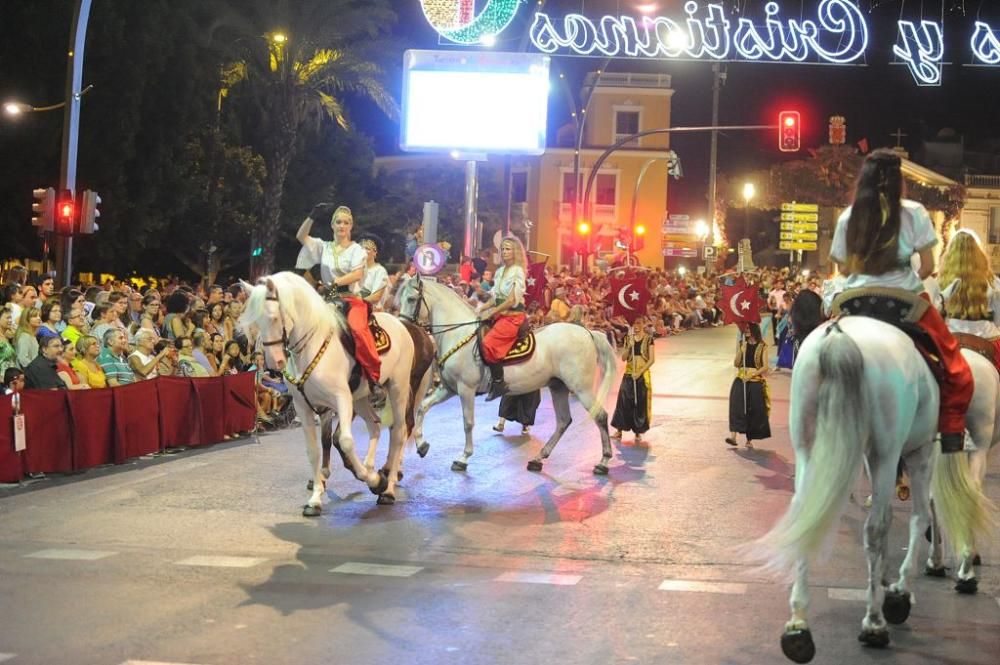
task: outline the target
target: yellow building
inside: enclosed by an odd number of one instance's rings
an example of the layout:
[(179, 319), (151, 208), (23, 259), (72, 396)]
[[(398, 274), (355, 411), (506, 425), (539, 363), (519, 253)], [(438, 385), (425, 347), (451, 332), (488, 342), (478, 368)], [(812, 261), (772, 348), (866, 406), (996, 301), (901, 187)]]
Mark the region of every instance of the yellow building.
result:
[[(573, 225), (573, 199), (582, 195), (593, 166), (604, 151), (625, 136), (649, 130), (670, 127), (672, 90), (669, 74), (590, 73), (583, 85), (588, 88), (596, 81), (596, 87), (586, 112), (580, 157), (581, 169), (579, 183), (574, 182), (575, 137), (571, 118), (566, 119), (570, 124), (549, 140), (550, 147), (539, 157), (515, 157), (512, 161), (512, 215), (534, 222), (527, 235), (528, 249), (550, 256), (550, 265), (572, 265), (578, 230)], [(637, 253), (641, 263), (648, 266), (662, 265), (661, 230), (667, 206), (667, 159), (671, 156), (669, 134), (660, 134), (642, 138), (613, 153), (603, 164), (596, 176), (591, 194), (591, 243), (600, 256), (613, 252), (615, 238), (631, 229), (633, 204), (635, 208), (635, 224), (646, 228), (644, 248)], [(428, 164), (452, 164), (455, 169), (464, 169), (463, 164), (445, 155), (410, 155), (376, 158), (376, 168), (392, 170), (415, 169)], [(502, 178), (504, 157), (490, 156), (488, 161)], [(582, 202), (577, 213), (580, 220), (584, 218)], [(427, 192), (428, 201), (434, 197), (434, 192)]]

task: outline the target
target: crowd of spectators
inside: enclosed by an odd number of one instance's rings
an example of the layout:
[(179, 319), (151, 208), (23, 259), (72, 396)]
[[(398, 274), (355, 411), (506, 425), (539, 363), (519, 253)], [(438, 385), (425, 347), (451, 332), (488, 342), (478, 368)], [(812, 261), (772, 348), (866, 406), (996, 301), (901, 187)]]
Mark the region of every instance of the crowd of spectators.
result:
[(195, 287), (176, 281), (141, 290), (118, 280), (99, 287), (68, 286), (57, 291), (51, 275), (41, 275), (30, 281), (23, 267), (8, 269), (0, 289), (0, 375), (8, 392), (23, 388), (82, 390), (115, 387), (162, 376), (209, 377), (248, 371), (257, 372), (258, 418), (264, 425), (273, 423), (290, 402), (282, 375), (265, 370), (261, 357), (253, 352), (253, 346), (237, 325), (245, 295), (238, 285), (225, 289), (220, 286)]

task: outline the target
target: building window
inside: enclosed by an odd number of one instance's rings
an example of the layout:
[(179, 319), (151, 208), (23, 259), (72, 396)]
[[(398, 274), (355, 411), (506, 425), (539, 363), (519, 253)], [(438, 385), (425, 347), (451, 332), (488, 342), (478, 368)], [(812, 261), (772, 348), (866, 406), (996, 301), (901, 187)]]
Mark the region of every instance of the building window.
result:
[(576, 191), (574, 175), (572, 171), (562, 173), (562, 178), (563, 182), (562, 187), (562, 201), (572, 203), (576, 198)]
[(992, 206), (990, 208), (988, 234), (988, 240), (989, 244), (1000, 244), (1000, 206)]
[(528, 176), (527, 172), (521, 171), (516, 171), (511, 173), (511, 201), (514, 203), (523, 203), (527, 202)]
[(615, 110), (615, 135), (614, 139), (615, 143), (627, 136), (635, 134), (640, 131), (640, 111)]
[(616, 205), (616, 191), (617, 179), (615, 174), (598, 173), (596, 180), (596, 196), (595, 203), (598, 205)]

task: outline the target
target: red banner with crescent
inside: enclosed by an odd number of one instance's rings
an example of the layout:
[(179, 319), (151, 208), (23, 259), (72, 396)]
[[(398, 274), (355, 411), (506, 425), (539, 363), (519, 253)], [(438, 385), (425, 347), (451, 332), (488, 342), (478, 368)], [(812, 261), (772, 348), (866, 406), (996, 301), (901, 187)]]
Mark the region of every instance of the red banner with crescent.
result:
[(647, 287), (647, 277), (641, 273), (634, 273), (610, 278), (611, 289), (608, 298), (612, 306), (612, 316), (623, 316), (631, 325), (638, 317), (646, 315), (648, 303), (651, 297)]
[(722, 286), (720, 299), (718, 304), (724, 315), (724, 323), (728, 324), (733, 323), (761, 323), (760, 311), (767, 306), (765, 301), (760, 296), (759, 288), (754, 285), (748, 285), (741, 275), (731, 286)]

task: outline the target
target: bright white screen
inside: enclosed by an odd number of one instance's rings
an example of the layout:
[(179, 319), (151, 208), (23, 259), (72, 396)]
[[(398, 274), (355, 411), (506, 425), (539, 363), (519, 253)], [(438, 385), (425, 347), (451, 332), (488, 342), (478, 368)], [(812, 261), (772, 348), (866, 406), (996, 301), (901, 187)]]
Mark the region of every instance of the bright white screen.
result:
[(429, 150), (454, 150), (470, 152), (541, 154), (545, 146), (549, 86), (547, 68), (533, 67), (531, 72), (512, 73), (409, 70), (404, 115), (403, 149), (412, 151)]

